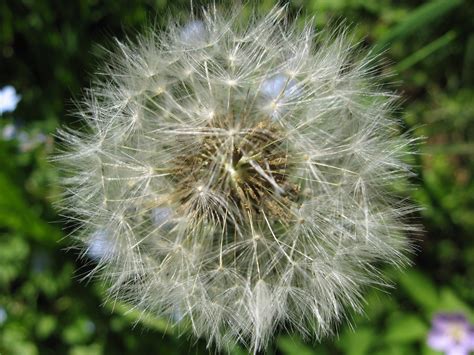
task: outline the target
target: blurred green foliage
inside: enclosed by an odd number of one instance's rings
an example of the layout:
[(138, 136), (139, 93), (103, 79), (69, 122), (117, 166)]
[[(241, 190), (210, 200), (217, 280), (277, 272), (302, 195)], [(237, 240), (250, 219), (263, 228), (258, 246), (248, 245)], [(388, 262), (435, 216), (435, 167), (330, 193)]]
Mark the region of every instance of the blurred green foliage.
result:
[[(365, 47), (389, 60), (388, 69), (394, 73), (390, 80), (400, 83), (397, 87), (403, 98), (402, 109), (406, 130), (425, 139), (415, 157), (417, 175), (411, 197), (425, 208), (416, 219), (425, 226), (425, 232), (415, 240), (418, 250), (413, 259), (415, 266), (407, 271), (385, 270), (396, 286), (389, 294), (376, 290), (367, 291), (366, 315), (350, 315), (350, 324), (341, 326), (338, 337), (319, 341), (283, 334), (279, 336), (267, 353), (303, 355), (310, 354), (436, 354), (425, 345), (431, 318), (436, 312), (459, 311), (474, 320), (474, 140), (474, 7), (467, 0), (401, 1), (377, 0), (296, 0), (290, 3), (290, 14), (300, 13), (305, 19), (313, 16), (317, 29), (346, 18)], [(208, 353), (204, 341), (189, 339), (160, 319), (144, 318), (138, 323), (139, 316), (123, 305), (104, 303), (104, 290), (96, 280), (85, 282), (80, 280), (91, 266), (90, 261), (78, 259), (76, 250), (66, 250), (69, 245), (66, 235), (72, 231), (53, 210), (56, 172), (46, 160), (54, 145), (51, 137), (39, 144), (25, 145), (25, 134), (13, 139), (0, 139), (0, 355), (69, 354), (73, 355), (154, 353), (159, 354)], [(72, 101), (88, 83), (104, 53), (97, 44), (107, 47), (113, 37), (132, 36), (147, 23), (165, 24), (170, 17), (184, 17), (189, 10), (189, 1), (135, 0), (126, 2), (90, 0), (64, 1), (7, 0), (0, 3), (0, 87), (11, 83), (23, 97), (16, 111), (0, 116), (0, 130), (9, 124), (29, 134), (29, 138), (41, 131), (50, 136), (61, 123), (75, 124), (68, 114)], [(254, 4), (263, 12), (276, 2), (265, 0)], [(207, 2), (194, 1), (195, 7)], [(234, 354), (245, 354), (238, 347)]]

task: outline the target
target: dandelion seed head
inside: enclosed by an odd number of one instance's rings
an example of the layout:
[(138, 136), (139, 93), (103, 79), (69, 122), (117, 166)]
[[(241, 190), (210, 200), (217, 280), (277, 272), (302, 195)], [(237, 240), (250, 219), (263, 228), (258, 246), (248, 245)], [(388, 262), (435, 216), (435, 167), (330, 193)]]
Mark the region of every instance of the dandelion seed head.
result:
[(404, 161), (412, 141), (398, 134), (397, 122), (391, 118), (396, 96), (379, 88), (371, 59), (358, 55), (344, 30), (329, 36), (287, 24), (284, 9), (275, 8), (265, 17), (252, 19), (246, 28), (238, 20), (238, 9), (227, 14), (211, 9), (203, 12), (202, 20), (194, 20), (182, 26), (171, 26), (166, 33), (151, 31), (133, 41), (120, 42), (92, 88), (87, 91), (77, 113), (87, 126), (81, 131), (61, 130), (65, 148), (58, 158), (64, 173), (64, 208), (78, 223), (78, 237), (84, 241), (85, 253), (98, 260), (100, 272), (110, 285), (110, 296), (127, 301), (139, 309), (180, 322), (188, 322), (195, 334), (224, 349), (238, 340), (254, 352), (263, 349), (279, 327), (291, 328), (316, 339), (331, 334), (348, 307), (361, 312), (364, 286), (384, 284), (376, 267), (380, 261), (402, 266), (410, 249), (405, 233), (417, 229), (404, 223), (404, 217), (414, 210), (397, 199), (393, 185), (403, 182), (411, 169)]

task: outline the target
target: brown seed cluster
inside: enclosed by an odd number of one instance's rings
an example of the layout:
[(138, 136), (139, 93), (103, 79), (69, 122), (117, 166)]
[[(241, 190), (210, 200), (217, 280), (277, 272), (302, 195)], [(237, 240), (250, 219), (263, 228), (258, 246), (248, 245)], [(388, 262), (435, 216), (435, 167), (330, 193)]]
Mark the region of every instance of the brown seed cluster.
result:
[[(222, 219), (222, 212), (209, 210), (200, 212), (195, 193), (209, 193), (224, 199), (228, 207), (239, 211), (239, 216), (252, 221), (259, 221), (265, 213), (266, 218), (277, 219), (284, 223), (289, 222), (289, 212), (291, 204), (295, 202), (299, 190), (298, 186), (290, 184), (289, 173), (294, 165), (289, 157), (289, 149), (283, 131), (265, 115), (253, 121), (244, 115), (229, 114), (224, 116), (217, 116), (204, 128), (199, 131), (199, 143), (195, 144), (196, 136), (185, 138), (194, 140), (189, 152), (174, 161), (171, 173), (173, 184), (176, 188), (172, 199), (180, 205), (200, 218)], [(229, 223), (236, 222), (229, 219), (221, 222)], [(215, 207), (220, 208), (222, 203)]]

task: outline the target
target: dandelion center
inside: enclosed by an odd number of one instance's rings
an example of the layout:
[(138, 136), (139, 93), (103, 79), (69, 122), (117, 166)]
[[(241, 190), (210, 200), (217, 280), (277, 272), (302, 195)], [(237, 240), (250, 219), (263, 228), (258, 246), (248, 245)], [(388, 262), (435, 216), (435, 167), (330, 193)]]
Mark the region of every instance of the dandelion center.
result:
[[(264, 215), (286, 222), (290, 220), (289, 208), (297, 199), (299, 187), (291, 183), (290, 174), (293, 167), (288, 146), (283, 132), (268, 116), (254, 117), (245, 113), (236, 114), (231, 113), (224, 115), (216, 116), (205, 128), (197, 130), (194, 134), (186, 134), (176, 143), (188, 146), (190, 150), (173, 161), (170, 175), (175, 189), (171, 200), (185, 207), (196, 218), (215, 219), (218, 215), (221, 222), (232, 223), (239, 220), (256, 221)], [(202, 198), (218, 198), (220, 203), (207, 205), (206, 209), (202, 209), (202, 201), (196, 198), (196, 190)], [(229, 210), (237, 211), (238, 216), (228, 215), (222, 219), (223, 214), (218, 210), (224, 206)]]

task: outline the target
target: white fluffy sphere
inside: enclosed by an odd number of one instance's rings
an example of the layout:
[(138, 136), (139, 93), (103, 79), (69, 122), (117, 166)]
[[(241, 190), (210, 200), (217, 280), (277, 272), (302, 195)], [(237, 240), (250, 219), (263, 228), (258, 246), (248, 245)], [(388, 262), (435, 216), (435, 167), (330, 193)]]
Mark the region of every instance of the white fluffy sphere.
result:
[(315, 34), (308, 24), (303, 30), (285, 22), (283, 9), (276, 8), (265, 17), (252, 19), (245, 27), (239, 20), (239, 12), (223, 14), (213, 9), (204, 12), (201, 20), (193, 19), (184, 26), (170, 25), (166, 32), (151, 31), (134, 41), (119, 43), (77, 111), (88, 127), (79, 131), (63, 130), (64, 151), (60, 155), (66, 189), (64, 208), (79, 224), (78, 236), (85, 252), (97, 260), (97, 268), (110, 284), (110, 294), (154, 314), (189, 323), (196, 334), (204, 336), (222, 348), (238, 340), (254, 351), (263, 349), (279, 325), (318, 337), (331, 333), (347, 307), (360, 310), (363, 286), (383, 283), (376, 267), (381, 262), (403, 265), (409, 245), (404, 233), (411, 228), (401, 219), (412, 210), (397, 198), (395, 185), (404, 180), (410, 170), (404, 161), (411, 141), (399, 134), (398, 123), (391, 117), (396, 96), (377, 85), (376, 68), (369, 56), (359, 55), (342, 30), (333, 35)]

